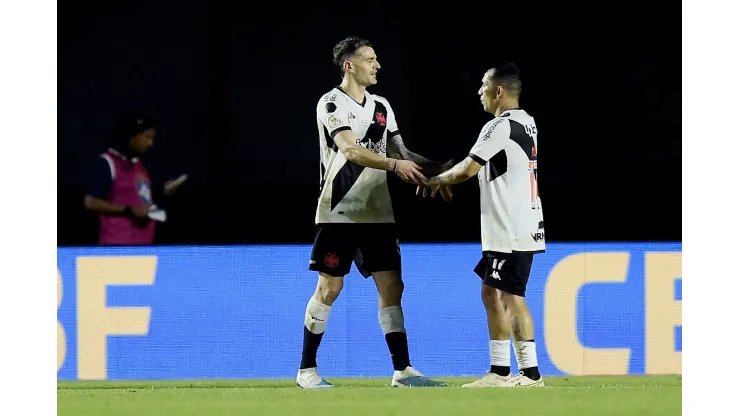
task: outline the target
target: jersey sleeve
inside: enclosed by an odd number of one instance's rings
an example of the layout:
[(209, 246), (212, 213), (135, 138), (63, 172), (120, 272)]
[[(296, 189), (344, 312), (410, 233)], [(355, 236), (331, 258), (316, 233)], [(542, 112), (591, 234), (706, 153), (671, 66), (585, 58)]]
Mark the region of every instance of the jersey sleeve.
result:
[(340, 132), (346, 130), (351, 130), (349, 123), (349, 111), (343, 100), (337, 98), (334, 102), (327, 99), (322, 99), (317, 106), (317, 119), (326, 129), (329, 133), (331, 138), (333, 138)]
[(479, 164), (484, 165), (496, 154), (504, 148), (509, 137), (511, 128), (508, 120), (504, 118), (497, 118), (487, 123), (483, 127), (475, 144), (470, 151), (469, 156)]
[(396, 119), (395, 114), (390, 105), (391, 104), (387, 104), (387, 125), (386, 127), (388, 132), (387, 137), (390, 138), (396, 135), (400, 134)]
[(96, 198), (105, 200), (112, 187), (113, 182), (112, 173), (112, 168), (108, 161), (102, 157), (97, 157), (91, 167), (86, 183), (86, 194)]

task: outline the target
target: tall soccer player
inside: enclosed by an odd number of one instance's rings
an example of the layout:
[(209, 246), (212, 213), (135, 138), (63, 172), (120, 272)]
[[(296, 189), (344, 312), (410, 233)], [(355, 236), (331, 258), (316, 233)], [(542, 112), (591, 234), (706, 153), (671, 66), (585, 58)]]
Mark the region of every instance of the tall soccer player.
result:
[[(514, 64), (504, 64), (486, 71), (479, 93), (485, 111), (494, 115), (494, 119), (485, 124), (476, 142), (465, 159), (447, 171), (426, 181), (435, 196), (438, 186), (456, 184), (477, 175), (480, 189), (482, 256), (474, 271), (482, 280), (482, 300), (486, 309), (489, 337), (490, 371), (480, 379), (463, 387), (539, 387), (545, 384), (538, 370), (532, 317), (525, 301), (525, 292), (534, 255), (545, 251), (543, 214), (537, 187), (537, 129), (534, 119), (525, 111), (519, 108), (521, 82), (519, 69)], [(520, 372), (512, 377), (510, 370), (510, 339), (513, 335), (514, 350)]]
[[(345, 276), (353, 263), (365, 278), (372, 276), (379, 295), (378, 317), (391, 357), (394, 370), (391, 385), (397, 387), (432, 387), (446, 384), (425, 377), (411, 366), (401, 301), (403, 289), (400, 248), (386, 175), (391, 171), (408, 183), (420, 184), (426, 179), (419, 170), (442, 172), (441, 165), (408, 151), (403, 144), (392, 108), (385, 98), (367, 92), (367, 88), (377, 83), (377, 74), (380, 66), (373, 48), (367, 40), (351, 37), (337, 44), (333, 49), (334, 63), (342, 70), (342, 83), (324, 95), (319, 101), (316, 109), (321, 158), (321, 189), (315, 220), (317, 227), (308, 269), (319, 272), (318, 283), (305, 311), (302, 357), (296, 380), (297, 385), (304, 388), (326, 388), (334, 386), (318, 375), (316, 359), (317, 353), (333, 304), (342, 290)], [(395, 154), (396, 158), (387, 157), (387, 152)]]

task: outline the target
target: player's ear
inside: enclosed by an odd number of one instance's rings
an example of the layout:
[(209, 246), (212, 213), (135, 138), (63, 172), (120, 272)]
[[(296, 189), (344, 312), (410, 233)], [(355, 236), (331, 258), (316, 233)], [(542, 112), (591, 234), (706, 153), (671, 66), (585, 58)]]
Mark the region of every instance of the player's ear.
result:
[(350, 73), (351, 73), (354, 71), (354, 67), (351, 61), (347, 60), (343, 62), (345, 72)]

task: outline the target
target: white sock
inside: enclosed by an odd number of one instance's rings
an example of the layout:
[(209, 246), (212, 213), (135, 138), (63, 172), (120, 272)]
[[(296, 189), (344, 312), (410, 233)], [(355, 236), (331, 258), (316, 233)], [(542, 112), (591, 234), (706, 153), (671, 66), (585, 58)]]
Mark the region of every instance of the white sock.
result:
[(510, 340), (489, 340), (489, 353), (491, 367), (492, 366), (510, 367), (510, 351)]
[(384, 335), (395, 332), (401, 332), (405, 333), (404, 318), (403, 312), (401, 306), (389, 306), (378, 311), (378, 318)]
[(309, 301), (307, 305), (304, 320), (304, 325), (311, 333), (320, 334), (325, 331), (330, 311), (332, 307), (328, 305), (325, 305), (319, 302), (312, 297)]
[(518, 365), (519, 370), (536, 367), (538, 366), (537, 359), (535, 341), (514, 341), (514, 349)]

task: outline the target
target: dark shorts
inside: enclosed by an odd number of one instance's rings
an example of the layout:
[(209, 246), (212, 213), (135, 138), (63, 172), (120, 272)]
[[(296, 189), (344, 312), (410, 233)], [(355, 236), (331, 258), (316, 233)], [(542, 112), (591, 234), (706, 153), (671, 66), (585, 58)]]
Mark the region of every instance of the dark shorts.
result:
[(366, 278), (370, 277), (371, 273), (382, 271), (401, 271), (401, 263), (400, 248), (396, 224), (391, 223), (377, 224), (366, 224), (329, 223), (317, 225), (316, 232), (309, 265), (310, 270), (324, 273), (333, 276), (345, 276), (350, 272), (351, 266), (354, 261), (359, 272)]
[(489, 286), (514, 295), (524, 297), (534, 255), (531, 253), (505, 253), (486, 251), (474, 269), (474, 272), (482, 279), (483, 283)]

